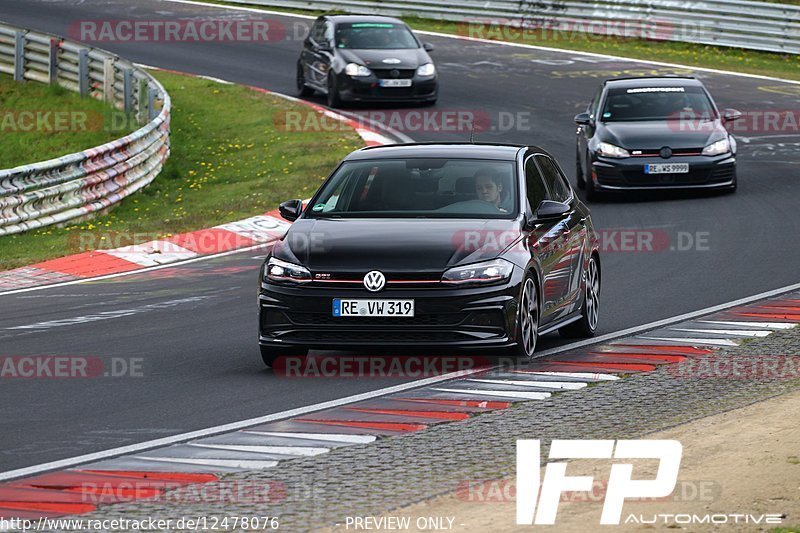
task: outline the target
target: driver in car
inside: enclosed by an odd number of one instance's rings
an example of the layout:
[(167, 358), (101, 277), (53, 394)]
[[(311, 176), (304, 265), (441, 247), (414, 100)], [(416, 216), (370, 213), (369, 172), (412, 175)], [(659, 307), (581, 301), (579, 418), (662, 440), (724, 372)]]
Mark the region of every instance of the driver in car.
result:
[(508, 212), (502, 205), (502, 195), (503, 187), (499, 176), (495, 172), (488, 168), (484, 168), (477, 171), (474, 176), (475, 180), (476, 193), (479, 200), (490, 203), (501, 212)]

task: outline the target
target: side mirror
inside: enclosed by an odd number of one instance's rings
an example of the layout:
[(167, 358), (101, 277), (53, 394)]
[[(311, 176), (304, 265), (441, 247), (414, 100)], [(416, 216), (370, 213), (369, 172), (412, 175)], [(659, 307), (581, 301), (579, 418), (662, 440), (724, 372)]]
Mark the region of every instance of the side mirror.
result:
[(563, 218), (569, 213), (571, 209), (569, 205), (564, 203), (548, 200), (544, 200), (539, 205), (535, 212), (534, 216), (535, 222), (554, 221)]
[(296, 200), (291, 200), (281, 203), (279, 207), (279, 211), (282, 217), (289, 221), (295, 221), (300, 215), (302, 211), (302, 200), (298, 199), (294, 199)]
[(590, 113), (585, 112), (575, 115), (574, 120), (576, 124), (583, 125), (589, 125), (593, 122)]
[(728, 108), (723, 111), (722, 116), (722, 122), (732, 122), (737, 120), (742, 117), (742, 113), (736, 109), (732, 109)]
[(433, 44), (428, 42), (424, 42), (423, 45), (424, 50), (428, 52), (433, 52), (435, 48)]

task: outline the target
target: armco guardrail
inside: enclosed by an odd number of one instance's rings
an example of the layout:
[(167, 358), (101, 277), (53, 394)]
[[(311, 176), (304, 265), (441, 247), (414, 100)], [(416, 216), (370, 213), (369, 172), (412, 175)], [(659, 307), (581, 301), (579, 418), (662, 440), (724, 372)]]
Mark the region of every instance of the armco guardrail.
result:
[(475, 22), (476, 28), (464, 27), (464, 35), (481, 36), (480, 24), (492, 24), (551, 32), (580, 32), (637, 37), (800, 54), (800, 6), (739, 0), (708, 0), (696, 2), (685, 0), (603, 0), (588, 2), (577, 1), (519, 0), (461, 0), (451, 3), (438, 0), (391, 0), (379, 1), (357, 0), (317, 1), (285, 0), (228, 0), (237, 3), (263, 6), (399, 16), (410, 16), (460, 22)]
[(0, 71), (14, 76), (15, 80), (57, 84), (85, 96), (107, 101), (123, 112), (134, 116), (143, 127), (129, 135), (101, 146), (47, 161), (0, 171), (0, 236), (12, 234), (80, 218), (105, 210), (151, 182), (159, 173), (169, 154), (170, 97), (157, 80), (131, 63), (108, 52), (65, 40), (59, 37), (26, 30), (0, 23)]

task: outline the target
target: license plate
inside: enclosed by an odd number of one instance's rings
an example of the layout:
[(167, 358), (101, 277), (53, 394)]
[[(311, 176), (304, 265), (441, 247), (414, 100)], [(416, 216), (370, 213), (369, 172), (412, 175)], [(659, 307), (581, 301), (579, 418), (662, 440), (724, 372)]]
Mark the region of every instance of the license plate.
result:
[(380, 82), (380, 86), (385, 87), (410, 87), (412, 84), (412, 80), (408, 79), (381, 79)]
[(333, 317), (414, 317), (414, 300), (390, 300), (344, 299), (333, 299)]
[(689, 172), (689, 163), (663, 163), (661, 164), (646, 164), (644, 167), (645, 174), (681, 174)]

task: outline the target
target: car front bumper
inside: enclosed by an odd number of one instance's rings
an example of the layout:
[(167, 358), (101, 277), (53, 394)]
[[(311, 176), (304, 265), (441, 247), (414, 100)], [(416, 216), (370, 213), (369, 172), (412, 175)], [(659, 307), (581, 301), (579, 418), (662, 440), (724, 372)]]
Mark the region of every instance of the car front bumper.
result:
[[(657, 157), (633, 157), (617, 159), (593, 156), (591, 171), (591, 178), (597, 190), (642, 190), (684, 188), (729, 188), (735, 186), (736, 178), (735, 157), (729, 153), (718, 156), (682, 156), (665, 159)], [(688, 163), (689, 173), (665, 174), (645, 174), (644, 169), (646, 164), (662, 164), (665, 163)]]
[(351, 77), (341, 73), (337, 80), (337, 86), (342, 100), (351, 102), (370, 101), (405, 102), (424, 102), (436, 100), (438, 93), (438, 81), (436, 76), (422, 77), (416, 75), (411, 79), (411, 87), (381, 87), (379, 78), (373, 75), (364, 77)]
[[(370, 293), (363, 288), (343, 288), (303, 286), (295, 287), (262, 283), (259, 295), (259, 342), (264, 346), (289, 348), (295, 346), (324, 349), (341, 349), (371, 346), (392, 347), (502, 347), (515, 345), (516, 339), (516, 315), (522, 280), (522, 273), (516, 269), (506, 284), (487, 287), (457, 288), (418, 288), (388, 289), (378, 293)], [(333, 298), (372, 299), (414, 299), (416, 316), (409, 318), (332, 317)]]

